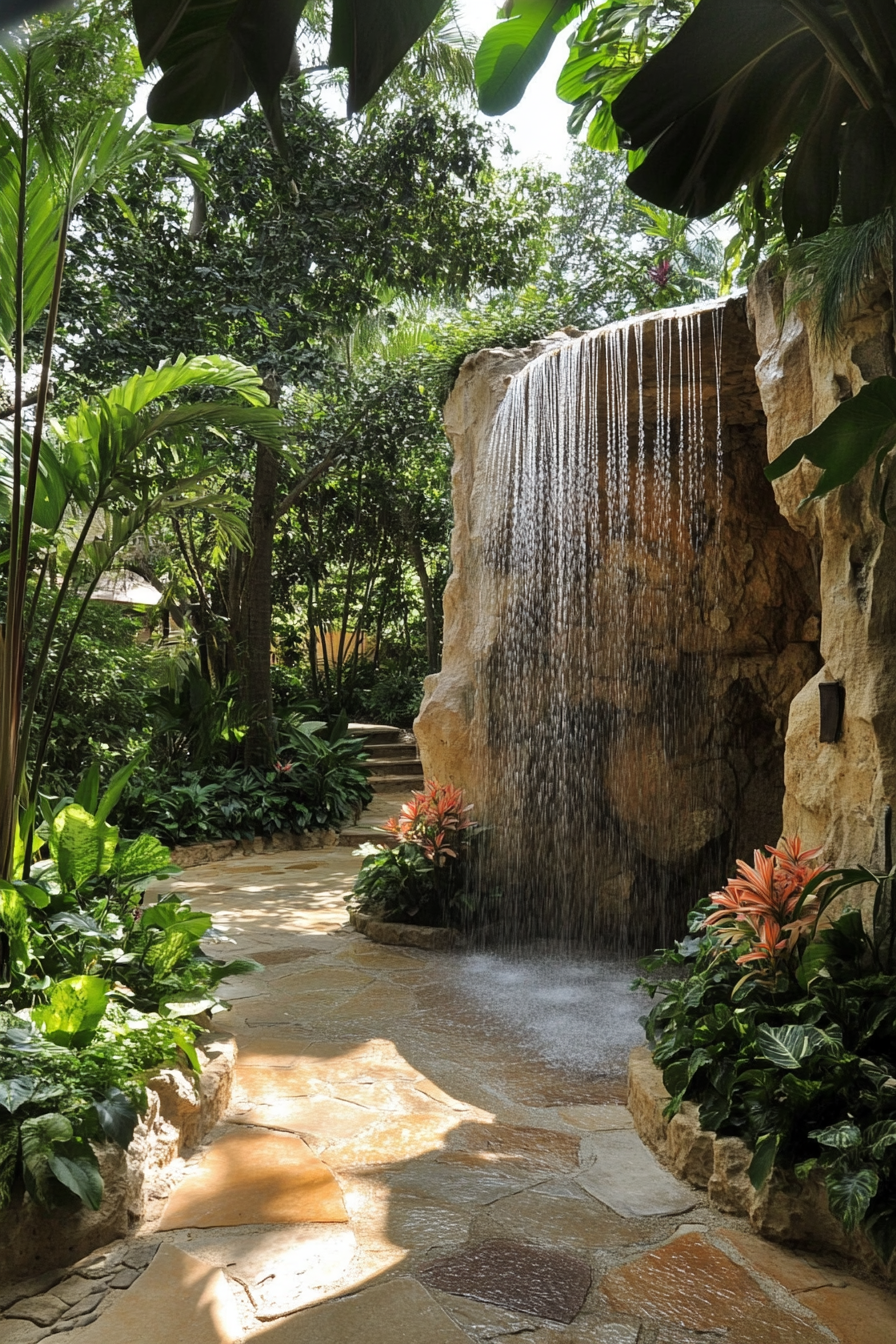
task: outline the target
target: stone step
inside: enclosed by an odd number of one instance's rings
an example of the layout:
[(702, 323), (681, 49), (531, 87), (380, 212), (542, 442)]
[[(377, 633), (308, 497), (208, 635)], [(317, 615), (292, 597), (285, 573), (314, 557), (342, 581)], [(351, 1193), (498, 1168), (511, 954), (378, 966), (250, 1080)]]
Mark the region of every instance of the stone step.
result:
[(379, 760), (390, 758), (398, 760), (409, 759), (417, 759), (417, 748), (414, 742), (383, 743), (377, 742), (371, 742), (368, 748), (370, 756)]
[(401, 758), (388, 758), (372, 757), (363, 763), (363, 768), (371, 775), (414, 775), (423, 780), (423, 769), (422, 764), (417, 757), (409, 753)]
[(401, 744), (404, 734), (404, 730), (388, 725), (357, 723), (349, 723), (347, 730), (348, 734), (355, 737), (362, 737), (371, 745)]
[(378, 775), (369, 775), (369, 782), (374, 793), (385, 793), (408, 794), (418, 789), (423, 779), (422, 768), (419, 773), (410, 774)]
[(367, 827), (359, 825), (345, 828), (339, 833), (338, 846), (356, 848), (363, 844), (369, 843), (393, 847), (399, 842), (396, 836), (377, 827)]

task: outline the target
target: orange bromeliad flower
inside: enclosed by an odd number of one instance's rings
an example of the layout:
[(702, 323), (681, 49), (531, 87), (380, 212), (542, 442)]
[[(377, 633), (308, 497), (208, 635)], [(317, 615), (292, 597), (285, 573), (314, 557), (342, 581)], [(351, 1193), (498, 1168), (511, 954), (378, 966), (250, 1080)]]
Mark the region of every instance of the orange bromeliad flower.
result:
[(803, 894), (808, 883), (828, 869), (828, 865), (812, 866), (809, 861), (819, 854), (819, 849), (803, 849), (799, 836), (784, 837), (777, 848), (768, 847), (765, 853), (756, 849), (752, 867), (742, 860), (737, 862), (738, 876), (730, 880), (723, 890), (711, 894), (710, 899), (716, 909), (704, 922), (704, 927), (712, 929), (722, 945), (734, 946), (748, 941), (750, 949), (736, 959), (742, 964), (759, 962), (761, 971), (775, 973), (781, 961), (790, 956), (802, 936), (814, 926), (819, 907), (817, 895), (811, 894), (804, 899)]
[(415, 844), (422, 849), (426, 857), (438, 867), (443, 866), (447, 858), (458, 858), (458, 847), (462, 833), (476, 824), (465, 814), (472, 810), (472, 805), (464, 805), (462, 790), (451, 785), (428, 780), (424, 791), (414, 791), (411, 800), (403, 805), (399, 816), (390, 818), (384, 828), (400, 838), (402, 842)]

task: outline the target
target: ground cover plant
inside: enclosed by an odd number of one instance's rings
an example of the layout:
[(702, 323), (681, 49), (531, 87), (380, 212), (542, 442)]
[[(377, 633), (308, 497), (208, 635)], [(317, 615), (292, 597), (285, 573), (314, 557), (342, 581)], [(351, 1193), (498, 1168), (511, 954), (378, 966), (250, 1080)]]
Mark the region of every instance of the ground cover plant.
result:
[[(892, 891), (896, 871), (830, 870), (796, 836), (755, 854), (753, 866), (738, 862), (738, 875), (691, 912), (688, 937), (644, 962), (648, 974), (636, 983), (657, 1000), (646, 1019), (646, 1031), (671, 1099), (664, 1113), (671, 1118), (687, 1099), (697, 1104), (702, 1128), (742, 1138), (754, 1153), (749, 1172), (754, 1187), (761, 1188), (777, 1167), (805, 1180), (815, 1171), (825, 1182), (830, 1209), (848, 1232), (861, 1227), (885, 1264), (896, 1250), (896, 943)], [(848, 907), (827, 922), (823, 918), (835, 900), (868, 883), (876, 894), (866, 925), (860, 909)]]
[(465, 884), (464, 863), (476, 824), (468, 815), (473, 805), (464, 804), (462, 790), (430, 780), (423, 791), (414, 791), (411, 800), (403, 805), (400, 815), (389, 820), (384, 827), (400, 840), (395, 847), (367, 844), (358, 851), (365, 857), (352, 892), (346, 899), (353, 909), (390, 921), (435, 925), (455, 924), (472, 906)]
[(363, 739), (347, 735), (347, 715), (343, 715), (330, 727), (321, 720), (289, 720), (281, 726), (278, 757), (269, 767), (209, 762), (201, 758), (196, 768), (184, 768), (184, 761), (175, 759), (164, 769), (143, 769), (127, 793), (127, 823), (129, 832), (145, 831), (172, 845), (222, 839), (249, 839), (281, 832), (298, 833), (311, 829), (338, 827), (359, 814), (373, 795), (364, 765), (367, 756)]
[(34, 1201), (49, 1209), (78, 1201), (97, 1209), (103, 1197), (103, 1183), (93, 1143), (109, 1141), (127, 1149), (146, 1103), (146, 1073), (168, 1063), (198, 1068), (196, 1016), (227, 1007), (216, 991), (223, 979), (263, 968), (247, 959), (215, 961), (203, 949), (200, 941), (219, 938), (209, 917), (173, 894), (144, 909), (142, 896), (152, 880), (172, 874), (169, 851), (152, 835), (123, 840), (108, 819), (135, 764), (120, 771), (101, 796), (97, 765), (83, 779), (75, 797), (52, 801), (42, 797), (43, 813), (27, 864), (21, 834), (16, 878), (0, 882), (0, 1207), (8, 1206), (20, 1185)]

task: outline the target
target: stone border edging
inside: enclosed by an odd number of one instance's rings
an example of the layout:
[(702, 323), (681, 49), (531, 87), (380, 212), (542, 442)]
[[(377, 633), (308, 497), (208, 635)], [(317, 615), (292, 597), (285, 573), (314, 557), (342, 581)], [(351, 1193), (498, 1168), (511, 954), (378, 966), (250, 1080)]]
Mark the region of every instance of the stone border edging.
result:
[(240, 840), (228, 839), (212, 840), (191, 845), (176, 845), (171, 848), (171, 862), (182, 869), (188, 869), (209, 863), (225, 860), (231, 857), (244, 857), (256, 854), (305, 850), (317, 848), (332, 848), (338, 846), (339, 834), (333, 827), (299, 832), (276, 832), (269, 835)]
[(446, 927), (418, 926), (384, 921), (356, 910), (349, 910), (349, 919), (352, 926), (370, 940), (384, 945), (413, 947), (425, 950), (444, 951), (451, 950), (458, 942), (460, 936), (456, 930)]
[(205, 1032), (196, 1041), (203, 1068), (198, 1078), (178, 1068), (163, 1068), (146, 1081), (149, 1106), (137, 1125), (130, 1147), (126, 1151), (110, 1143), (94, 1145), (105, 1187), (101, 1208), (45, 1211), (26, 1198), (21, 1204), (0, 1213), (0, 1285), (12, 1284), (79, 1261), (91, 1252), (129, 1234), (144, 1217), (151, 1201), (166, 1198), (180, 1175), (180, 1151), (197, 1146), (203, 1136), (219, 1122), (229, 1106), (237, 1055), (236, 1037), (226, 1032)]
[(747, 1173), (753, 1154), (741, 1139), (731, 1136), (722, 1137), (700, 1128), (698, 1106), (687, 1101), (670, 1121), (662, 1115), (670, 1097), (648, 1046), (635, 1048), (630, 1054), (628, 1107), (639, 1137), (676, 1176), (707, 1191), (709, 1204), (722, 1212), (747, 1216), (754, 1231), (771, 1241), (794, 1244), (837, 1255), (858, 1262), (867, 1272), (893, 1280), (896, 1267), (885, 1272), (866, 1237), (860, 1232), (849, 1234), (830, 1212), (823, 1180), (814, 1172), (803, 1182), (790, 1173), (776, 1170), (760, 1192), (754, 1189)]

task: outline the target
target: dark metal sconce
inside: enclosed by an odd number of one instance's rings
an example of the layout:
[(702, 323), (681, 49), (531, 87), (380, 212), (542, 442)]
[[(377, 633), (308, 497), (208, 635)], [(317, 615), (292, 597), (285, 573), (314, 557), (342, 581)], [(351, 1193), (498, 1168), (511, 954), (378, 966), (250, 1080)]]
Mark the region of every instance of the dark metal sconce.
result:
[(836, 743), (841, 735), (845, 701), (845, 689), (840, 682), (824, 682), (819, 684), (820, 715), (819, 720), (819, 741), (825, 743)]

